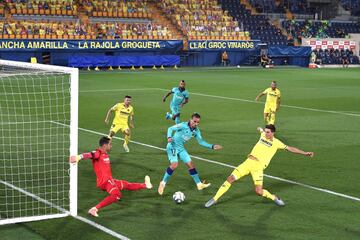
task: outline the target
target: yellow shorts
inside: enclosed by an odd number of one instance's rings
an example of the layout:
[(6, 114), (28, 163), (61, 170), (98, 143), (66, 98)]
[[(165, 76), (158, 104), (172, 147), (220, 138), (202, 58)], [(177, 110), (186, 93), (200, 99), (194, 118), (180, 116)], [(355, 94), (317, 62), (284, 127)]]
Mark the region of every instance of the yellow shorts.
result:
[(255, 185), (263, 185), (263, 174), (264, 166), (258, 161), (247, 158), (244, 162), (234, 169), (235, 170), (231, 173), (235, 178), (237, 180), (246, 175), (251, 174), (254, 184)]
[(270, 113), (274, 114), (276, 111), (276, 107), (274, 106), (265, 105), (264, 112), (265, 113)]
[(118, 131), (125, 132), (125, 130), (129, 129), (129, 128), (128, 124), (119, 124), (113, 123), (110, 129), (110, 132), (114, 132), (115, 135)]

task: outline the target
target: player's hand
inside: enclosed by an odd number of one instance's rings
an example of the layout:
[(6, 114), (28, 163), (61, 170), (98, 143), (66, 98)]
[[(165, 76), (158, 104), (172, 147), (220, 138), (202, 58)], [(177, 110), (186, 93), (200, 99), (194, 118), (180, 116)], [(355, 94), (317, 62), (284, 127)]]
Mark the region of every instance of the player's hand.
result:
[(306, 152), (306, 154), (304, 155), (311, 157), (315, 156), (314, 155), (314, 152)]
[(173, 142), (172, 141), (172, 137), (169, 137), (168, 140), (169, 143)]
[(260, 99), (257, 97), (256, 96), (255, 101), (258, 101)]
[(106, 118), (104, 122), (107, 124), (109, 123), (109, 120), (107, 119)]
[(166, 100), (165, 96), (162, 100), (164, 103)]
[(75, 164), (79, 161), (80, 161), (81, 157), (81, 155), (77, 155), (75, 156), (70, 156), (69, 158), (69, 162)]
[(213, 147), (214, 150), (221, 150), (223, 147), (220, 145), (215, 144)]
[(264, 131), (261, 127), (257, 127), (257, 130), (262, 133)]
[(133, 123), (131, 123), (128, 125), (132, 128), (136, 128), (135, 127)]

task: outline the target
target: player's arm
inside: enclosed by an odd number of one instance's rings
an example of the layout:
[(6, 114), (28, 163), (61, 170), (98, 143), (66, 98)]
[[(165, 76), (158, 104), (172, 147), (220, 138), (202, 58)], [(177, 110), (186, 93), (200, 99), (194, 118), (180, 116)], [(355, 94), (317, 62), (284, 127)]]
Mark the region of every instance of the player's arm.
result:
[(263, 92), (262, 92), (255, 98), (255, 101), (257, 101), (263, 96), (267, 94)]
[(173, 92), (171, 89), (170, 92), (169, 92), (163, 97), (162, 101), (165, 102), (167, 97), (171, 95)]
[(77, 163), (81, 160), (85, 160), (87, 159), (94, 158), (94, 154), (96, 153), (93, 152), (86, 152), (88, 153), (83, 153), (78, 155), (72, 156), (69, 157), (69, 162), (72, 163), (76, 164)]
[(280, 107), (281, 102), (281, 98), (279, 96), (277, 99), (277, 106), (276, 111), (278, 111)]
[(117, 105), (116, 105), (112, 107), (108, 110), (108, 111), (105, 118), (105, 123), (108, 124), (109, 123), (109, 119), (110, 115), (115, 109)]
[(218, 150), (222, 149), (222, 146), (220, 145), (207, 143), (202, 137), (200, 132), (199, 129), (195, 135), (195, 137), (197, 141), (199, 144), (200, 145), (207, 148), (211, 149)]
[(189, 102), (189, 98), (185, 98), (185, 100), (181, 103), (181, 107), (182, 107)]
[(130, 115), (129, 120), (129, 126), (132, 128), (136, 127), (134, 125), (134, 115), (132, 115), (134, 114)]
[(172, 142), (172, 136), (174, 131), (177, 131), (183, 128), (182, 124), (176, 124), (176, 125), (169, 127), (167, 132), (167, 136), (168, 142)]
[(287, 145), (286, 150), (296, 154), (299, 154), (307, 156), (312, 157), (314, 156), (314, 152), (306, 152), (302, 150), (295, 147), (288, 146)]

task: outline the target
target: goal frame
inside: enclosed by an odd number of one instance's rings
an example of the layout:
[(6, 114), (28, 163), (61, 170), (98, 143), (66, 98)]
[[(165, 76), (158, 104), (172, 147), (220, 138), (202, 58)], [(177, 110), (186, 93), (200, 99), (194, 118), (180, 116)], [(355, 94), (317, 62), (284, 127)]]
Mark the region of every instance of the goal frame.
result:
[[(0, 66), (4, 66), (26, 68), (34, 70), (40, 70), (57, 72), (70, 74), (70, 134), (70, 142), (69, 155), (77, 155), (78, 151), (78, 104), (79, 72), (78, 68), (73, 68), (53, 65), (37, 64), (16, 61), (0, 60)], [(61, 213), (51, 214), (36, 216), (20, 217), (5, 219), (0, 219), (0, 225), (42, 220), (70, 216), (77, 216), (78, 200), (78, 168), (77, 164), (69, 164), (70, 189), (69, 192), (69, 210), (67, 210), (29, 192), (11, 184), (3, 181), (0, 178), (0, 183), (12, 188), (22, 193), (56, 209)], [(68, 161), (68, 159), (64, 159), (64, 161)]]

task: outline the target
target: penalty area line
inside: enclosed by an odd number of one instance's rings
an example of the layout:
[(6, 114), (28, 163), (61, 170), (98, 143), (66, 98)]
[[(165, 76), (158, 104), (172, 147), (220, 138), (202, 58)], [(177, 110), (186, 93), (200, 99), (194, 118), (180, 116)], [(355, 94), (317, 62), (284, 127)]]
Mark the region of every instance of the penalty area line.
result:
[[(344, 198), (360, 202), (360, 198), (340, 193), (334, 191), (305, 184), (291, 180), (286, 179), (266, 174), (263, 175), (267, 177), (269, 177), (268, 178), (296, 185), (326, 193)], [(212, 163), (218, 165), (224, 166), (230, 168), (236, 168), (235, 166), (228, 164), (196, 156), (192, 155), (189, 155), (192, 157), (199, 160), (206, 162)], [(165, 150), (167, 149), (144, 143), (131, 140), (129, 141), (132, 142), (132, 143), (143, 146), (163, 151), (167, 151)], [(106, 136), (108, 134), (106, 134), (88, 129), (82, 128), (77, 128), (82, 131), (102, 136)], [(69, 127), (69, 125), (53, 121), (51, 121), (52, 123), (64, 126)], [(120, 140), (124, 140), (123, 138), (114, 136), (113, 138)]]

